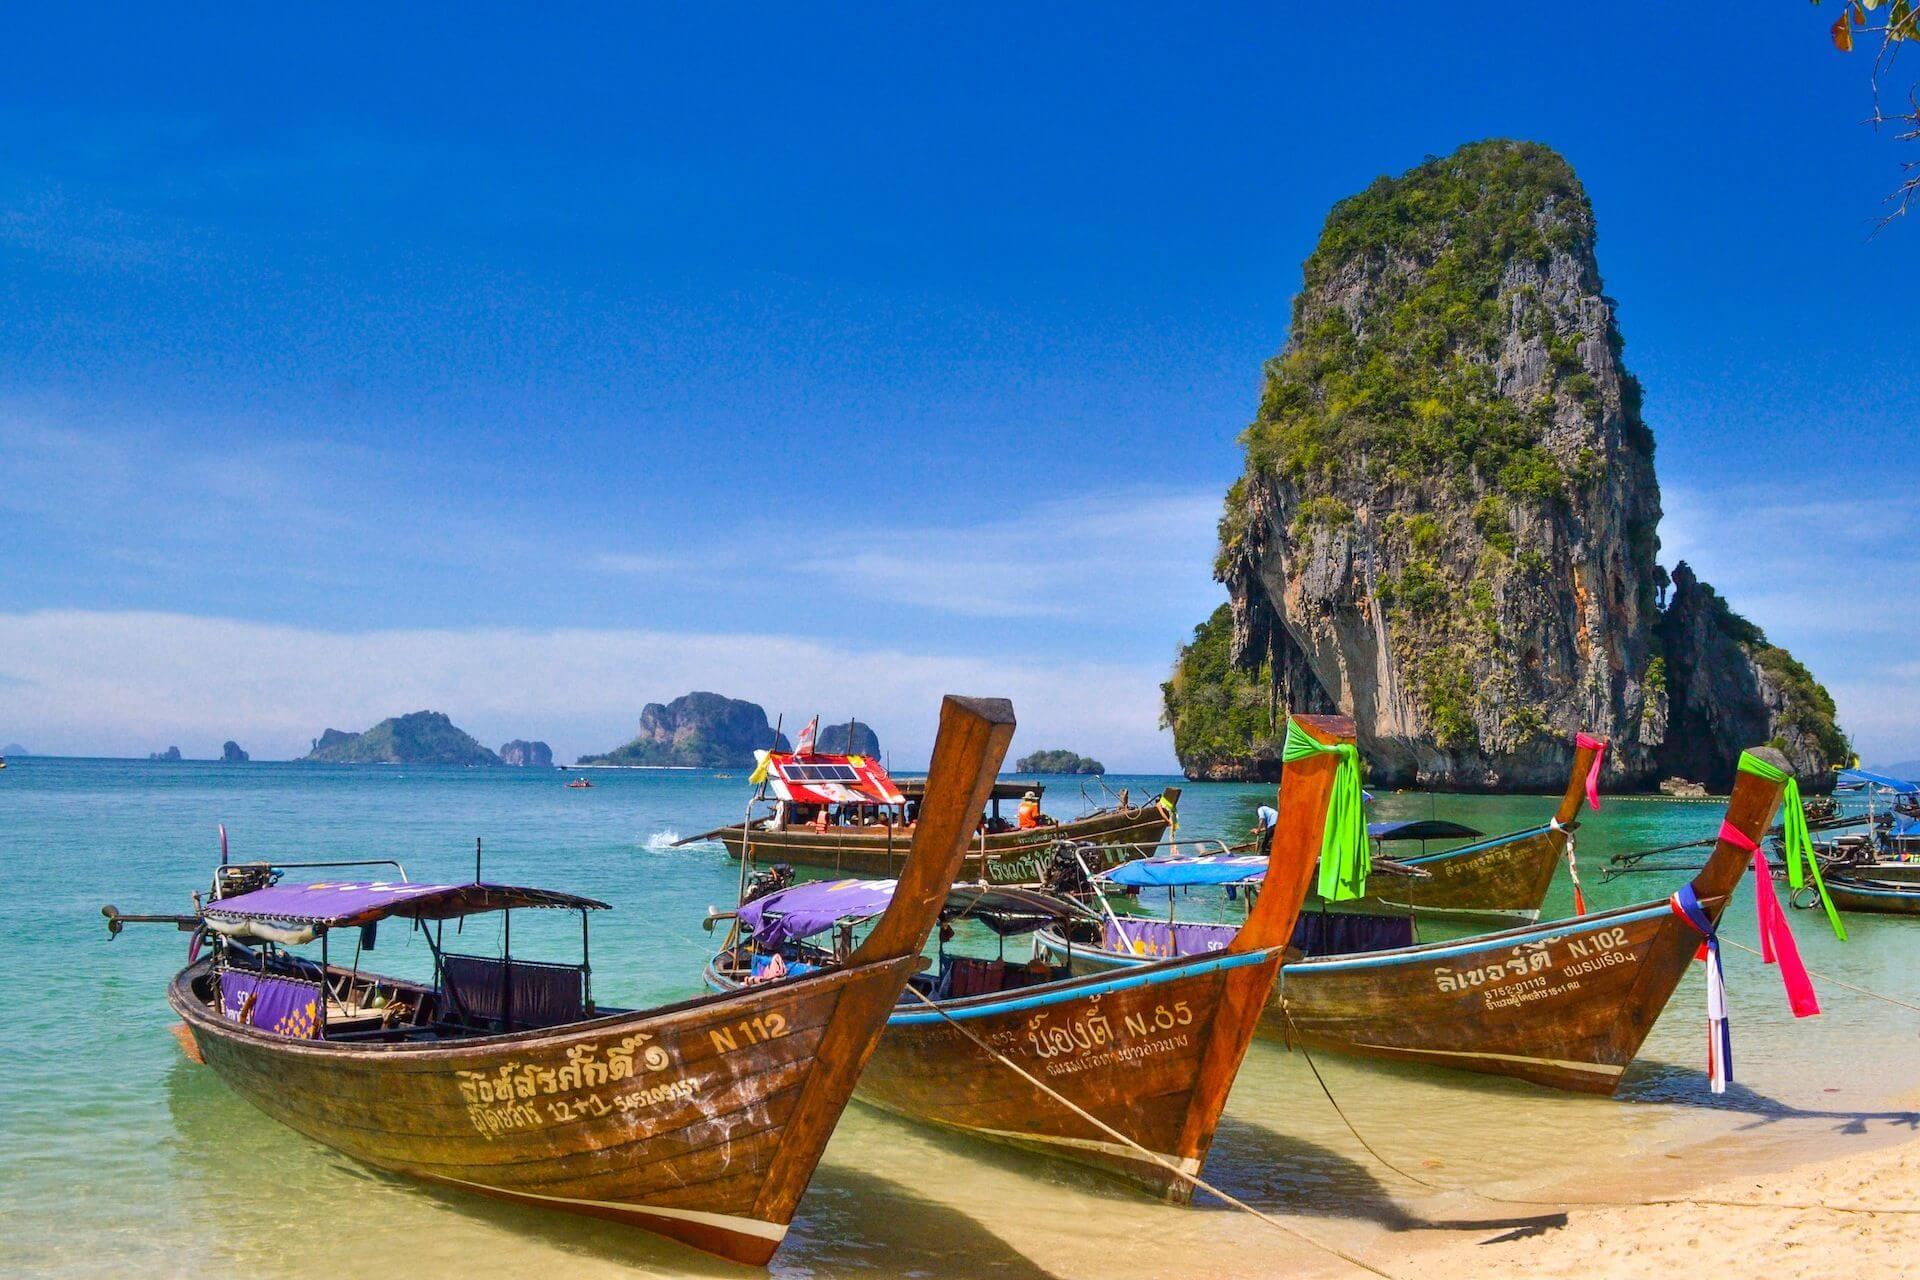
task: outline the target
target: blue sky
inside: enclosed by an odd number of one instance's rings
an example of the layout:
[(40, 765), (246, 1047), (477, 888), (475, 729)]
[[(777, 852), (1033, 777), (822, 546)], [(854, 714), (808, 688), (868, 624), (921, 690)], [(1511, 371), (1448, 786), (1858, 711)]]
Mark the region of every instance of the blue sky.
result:
[(1127, 767), (1170, 767), (1155, 689), (1179, 641), (1223, 594), (1209, 579), (1213, 517), (1326, 209), (1370, 180), (1482, 136), (1535, 138), (1570, 158), (1597, 206), (1601, 261), (1659, 444), (1667, 545), (1829, 682), (1868, 758), (1920, 757), (1920, 659), (1907, 640), (1919, 518), (1885, 465), (1918, 435), (1920, 222), (1871, 233), (1902, 151), (1866, 127), (1868, 62), (1830, 51), (1819, 11), (1787, 4), (1704, 34), (1644, 6), (1490, 12), (1437, 6), (1185, 13), (1104, 5), (1007, 14), (930, 7), (486, 10), (454, 17), (338, 7), (321, 23), (87, 11), (17, 18), (0, 112), (0, 735), (46, 751), (211, 753), (230, 735), (264, 756), (422, 704), (445, 710), (488, 742), (537, 735), (569, 755), (623, 740), (643, 701), (714, 687), (794, 716), (862, 714), (907, 757), (922, 752), (941, 688), (1014, 692), (1024, 747), (1065, 744)]

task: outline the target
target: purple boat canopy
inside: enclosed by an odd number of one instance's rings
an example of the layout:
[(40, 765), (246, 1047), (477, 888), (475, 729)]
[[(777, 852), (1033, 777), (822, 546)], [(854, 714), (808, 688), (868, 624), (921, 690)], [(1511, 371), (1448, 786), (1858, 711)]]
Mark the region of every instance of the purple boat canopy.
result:
[[(882, 914), (890, 904), (897, 881), (844, 879), (800, 884), (743, 905), (736, 914), (739, 922), (761, 946), (771, 947), (823, 933), (842, 924), (857, 924)], [(1071, 900), (1034, 890), (963, 884), (951, 887), (942, 912), (943, 918), (974, 918), (1000, 934), (1026, 933), (1067, 916), (1094, 914)]]
[(430, 920), (455, 918), (490, 911), (527, 908), (607, 909), (604, 902), (549, 890), (481, 883), (439, 884), (396, 882), (327, 881), (300, 885), (279, 884), (218, 900), (204, 907), (203, 916), (223, 933), (238, 934), (236, 927), (256, 921), (281, 922), (325, 928), (359, 926), (391, 916)]

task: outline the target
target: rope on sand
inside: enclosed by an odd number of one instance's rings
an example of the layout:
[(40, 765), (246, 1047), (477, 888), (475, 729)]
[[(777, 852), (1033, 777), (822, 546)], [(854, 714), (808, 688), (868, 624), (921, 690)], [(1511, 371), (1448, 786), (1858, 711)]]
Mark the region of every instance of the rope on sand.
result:
[[(1282, 1012), (1289, 1030), (1288, 1049), (1299, 1049), (1321, 1090), (1350, 1135), (1380, 1164), (1409, 1181), (1431, 1191), (1468, 1195), (1492, 1204), (1550, 1208), (1724, 1207), (1733, 1208), (1755, 1208), (1847, 1214), (1908, 1216), (1920, 1213), (1920, 1208), (1899, 1208), (1759, 1201), (1742, 1201), (1700, 1197), (1679, 1197), (1638, 1200), (1542, 1199), (1495, 1195), (1472, 1187), (1437, 1183), (1413, 1173), (1387, 1158), (1366, 1139), (1339, 1104), (1306, 1046), (1299, 1042), (1291, 1016), (1282, 1004)], [(1897, 1005), (1902, 1002), (1876, 996)], [(1868, 995), (1876, 994), (1852, 987)]]
[(908, 985), (907, 992), (937, 1013), (951, 1026), (983, 1051), (1087, 1123), (1193, 1186), (1209, 1193), (1229, 1205), (1288, 1235), (1370, 1274), (1393, 1280), (1391, 1274), (1360, 1258), (1316, 1239), (1255, 1208), (1194, 1174), (1184, 1171), (1160, 1154), (1150, 1150), (1085, 1110), (1052, 1088), (984, 1041), (916, 988)]

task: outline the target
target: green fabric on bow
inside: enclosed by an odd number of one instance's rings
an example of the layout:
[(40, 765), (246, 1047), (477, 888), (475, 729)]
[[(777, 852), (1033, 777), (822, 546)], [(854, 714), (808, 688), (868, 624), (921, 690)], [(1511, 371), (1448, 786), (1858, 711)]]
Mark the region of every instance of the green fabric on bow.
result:
[(1738, 770), (1772, 782), (1785, 784), (1782, 818), (1784, 847), (1790, 885), (1793, 890), (1801, 889), (1809, 875), (1837, 938), (1845, 942), (1847, 935), (1838, 913), (1825, 887), (1812, 846), (1801, 794), (1796, 777), (1771, 765), (1747, 752), (1742, 752), (1737, 765)]
[(1320, 744), (1289, 718), (1282, 759), (1288, 763), (1315, 755), (1332, 754), (1339, 758), (1324, 825), (1319, 864), (1317, 892), (1326, 901), (1356, 900), (1365, 897), (1371, 859), (1360, 783), (1357, 747), (1352, 744)]

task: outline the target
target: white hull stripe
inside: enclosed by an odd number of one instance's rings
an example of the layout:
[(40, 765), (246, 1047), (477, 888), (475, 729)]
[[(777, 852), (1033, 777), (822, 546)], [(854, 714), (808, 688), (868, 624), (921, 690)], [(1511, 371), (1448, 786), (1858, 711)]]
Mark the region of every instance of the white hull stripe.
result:
[(778, 1242), (788, 1233), (788, 1226), (745, 1217), (674, 1207), (653, 1206), (639, 1203), (595, 1200), (549, 1195), (473, 1182), (455, 1178), (443, 1177), (436, 1180), (477, 1190), (485, 1193), (547, 1203), (602, 1209), (621, 1213), (686, 1221)]
[(1407, 1047), (1357, 1042), (1355, 1047), (1425, 1057), (1445, 1057), (1517, 1062), (1616, 1077), (1624, 1072), (1625, 1066), (1479, 1051), (1456, 1051)]
[(1098, 1140), (983, 1128), (978, 1128), (975, 1132), (1019, 1143), (1039, 1143), (1088, 1150), (1159, 1168), (1159, 1160), (1190, 1176), (1198, 1173), (1201, 1164), (1198, 1160), (1171, 1156), (1158, 1153), (1148, 1154), (1139, 1149), (1119, 1143)]

